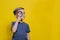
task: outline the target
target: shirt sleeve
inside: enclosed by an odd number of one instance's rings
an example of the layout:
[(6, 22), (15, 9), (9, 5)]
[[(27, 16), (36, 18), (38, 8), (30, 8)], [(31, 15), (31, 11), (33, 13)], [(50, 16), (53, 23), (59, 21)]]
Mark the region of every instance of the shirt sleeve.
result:
[(27, 25), (27, 28), (26, 33), (29, 33), (30, 31), (29, 25)]

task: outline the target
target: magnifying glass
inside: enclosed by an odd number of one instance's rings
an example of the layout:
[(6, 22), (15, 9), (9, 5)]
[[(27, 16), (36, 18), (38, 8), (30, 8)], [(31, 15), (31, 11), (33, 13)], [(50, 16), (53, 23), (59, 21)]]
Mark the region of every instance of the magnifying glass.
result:
[(21, 17), (23, 16), (23, 13), (20, 11), (18, 11), (18, 16)]

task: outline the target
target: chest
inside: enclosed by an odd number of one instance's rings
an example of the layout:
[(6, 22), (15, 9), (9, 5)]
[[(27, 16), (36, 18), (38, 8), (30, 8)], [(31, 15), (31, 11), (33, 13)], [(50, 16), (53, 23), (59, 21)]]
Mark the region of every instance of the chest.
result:
[(26, 28), (27, 29), (25, 24), (18, 24), (17, 31), (20, 32), (24, 32), (22, 33), (26, 32)]

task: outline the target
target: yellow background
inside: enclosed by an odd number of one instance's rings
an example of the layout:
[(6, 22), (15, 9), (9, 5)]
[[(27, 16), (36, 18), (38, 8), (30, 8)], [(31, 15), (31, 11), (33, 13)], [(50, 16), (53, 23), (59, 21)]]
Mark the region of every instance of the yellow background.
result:
[(31, 40), (60, 40), (60, 0), (0, 0), (0, 40), (11, 40), (12, 33), (10, 29), (11, 27), (11, 22), (16, 20), (15, 16), (13, 14), (13, 10), (18, 7), (24, 7), (25, 9), (26, 17), (24, 21), (28, 23), (30, 25), (31, 33), (30, 31)]

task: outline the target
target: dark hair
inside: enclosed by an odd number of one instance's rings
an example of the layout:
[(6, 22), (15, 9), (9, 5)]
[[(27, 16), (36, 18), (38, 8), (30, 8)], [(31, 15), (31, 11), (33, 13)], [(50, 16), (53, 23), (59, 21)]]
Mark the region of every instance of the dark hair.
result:
[(24, 11), (24, 8), (20, 7), (18, 8), (16, 8), (13, 12), (15, 16), (17, 14), (15, 13), (19, 10), (23, 9)]

